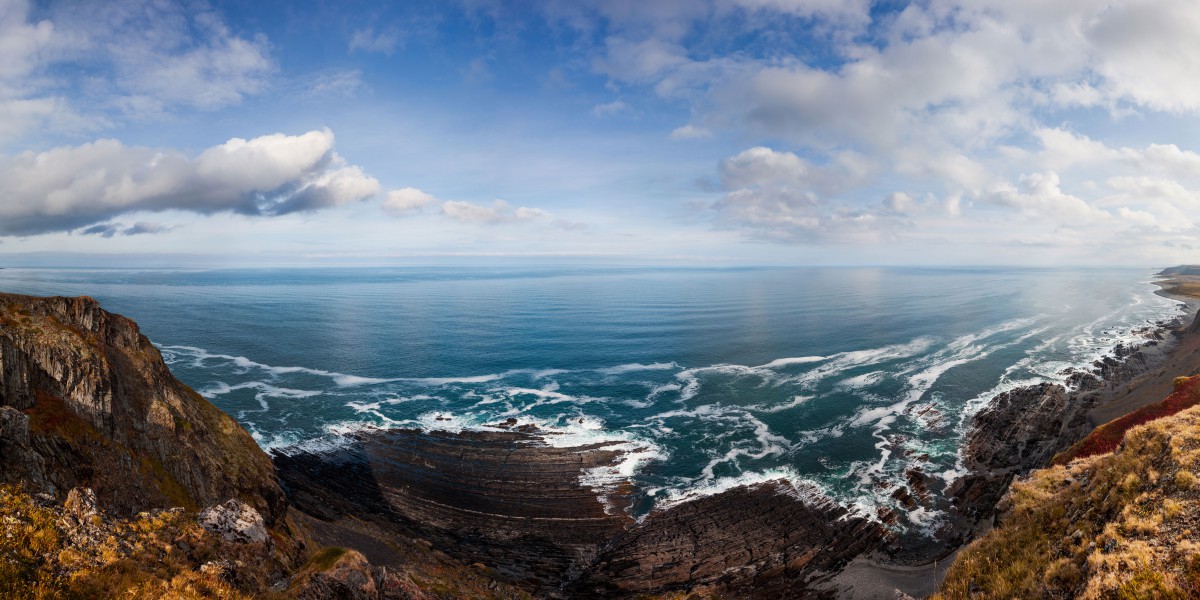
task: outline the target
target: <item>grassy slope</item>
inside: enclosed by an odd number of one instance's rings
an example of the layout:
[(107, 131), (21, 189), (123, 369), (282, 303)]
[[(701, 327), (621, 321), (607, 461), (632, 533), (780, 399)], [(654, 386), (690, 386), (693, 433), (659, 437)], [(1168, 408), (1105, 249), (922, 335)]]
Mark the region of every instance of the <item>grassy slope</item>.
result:
[[(962, 551), (948, 573), (936, 598), (1177, 598), (1200, 597), (1200, 440), (1200, 406), (1129, 429), (1115, 452), (1095, 455), (1038, 471), (1012, 487), (1000, 525)], [(1200, 382), (1200, 376), (1182, 385), (1186, 390)]]
[(1175, 381), (1174, 392), (1162, 401), (1142, 407), (1129, 414), (1098, 427), (1086, 437), (1053, 458), (1053, 465), (1064, 465), (1076, 459), (1114, 451), (1119, 445), (1128, 431), (1134, 427), (1159, 419), (1176, 414), (1200, 403), (1200, 377), (1178, 377)]

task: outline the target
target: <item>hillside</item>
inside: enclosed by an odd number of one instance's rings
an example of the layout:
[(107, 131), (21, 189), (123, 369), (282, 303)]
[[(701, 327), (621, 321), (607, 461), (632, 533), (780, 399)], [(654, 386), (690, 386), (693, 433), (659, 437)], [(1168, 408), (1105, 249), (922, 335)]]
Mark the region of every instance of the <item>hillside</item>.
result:
[[(1035, 471), (1026, 479), (1015, 482), (1001, 505), (1002, 514), (998, 526), (963, 550), (948, 573), (936, 598), (1183, 598), (1200, 596), (1200, 421), (1200, 407), (1193, 408), (1128, 429), (1114, 451), (1081, 458), (1070, 463)], [(1200, 376), (1180, 379), (1177, 394), (1190, 396), (1200, 394)], [(1082, 441), (1080, 448), (1099, 448), (1102, 440)]]
[(270, 459), (239, 424), (172, 376), (157, 350), (130, 319), (104, 311), (93, 298), (41, 298), (0, 293), (0, 598), (284, 598), (321, 599), (524, 598), (526, 594), (494, 580), (485, 570), (465, 565), (410, 539), (391, 539), (389, 552), (398, 558), (396, 565), (373, 565), (354, 549), (320, 546), (312, 541), (313, 519), (289, 506)]

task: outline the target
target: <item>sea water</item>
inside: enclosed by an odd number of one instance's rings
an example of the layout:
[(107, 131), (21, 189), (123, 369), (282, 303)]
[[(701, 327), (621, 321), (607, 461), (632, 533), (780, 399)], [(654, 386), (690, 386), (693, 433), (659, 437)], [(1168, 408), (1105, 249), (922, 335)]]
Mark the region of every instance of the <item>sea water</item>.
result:
[[(0, 269), (0, 290), (19, 293), (94, 296), (108, 309), (135, 319), (177, 376), (240, 422), (264, 448), (336, 447), (341, 435), (367, 427), (400, 427), (456, 431), (508, 423), (537, 425), (556, 446), (616, 440), (627, 453), (619, 465), (582, 474), (585, 483), (600, 488), (630, 476), (638, 484), (634, 514), (742, 484), (787, 477), (800, 491), (830, 497), (871, 518), (897, 503), (889, 495), (913, 467), (946, 482), (962, 473), (959, 453), (971, 416), (999, 391), (1042, 381), (1062, 381), (1066, 368), (1084, 366), (1131, 337), (1129, 330), (1180, 315), (1180, 303), (1156, 296), (1149, 269), (687, 268), (484, 268), (416, 267), (243, 270)], [(936, 509), (906, 512), (901, 527), (932, 532), (945, 516)]]

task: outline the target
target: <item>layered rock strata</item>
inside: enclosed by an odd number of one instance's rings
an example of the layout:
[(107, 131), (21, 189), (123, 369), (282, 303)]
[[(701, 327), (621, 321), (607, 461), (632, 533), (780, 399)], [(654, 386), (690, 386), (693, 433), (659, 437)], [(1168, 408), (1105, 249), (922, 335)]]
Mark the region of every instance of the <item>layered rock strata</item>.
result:
[(640, 524), (613, 541), (593, 566), (571, 587), (576, 594), (595, 597), (632, 596), (705, 587), (720, 595), (734, 592), (740, 597), (800, 597), (816, 593), (811, 585), (836, 572), (857, 555), (880, 547), (887, 534), (877, 523), (849, 513), (845, 508), (809, 493), (800, 499), (790, 483), (780, 480), (752, 486), (744, 486), (654, 512)]
[(478, 562), (490, 568), (492, 573), (542, 596), (599, 597), (626, 596), (700, 588), (735, 589), (741, 594), (801, 593), (811, 581), (833, 572), (860, 552), (879, 546), (885, 531), (874, 522), (852, 515), (832, 502), (799, 498), (797, 491), (784, 481), (734, 489), (656, 512), (637, 525), (625, 513), (632, 488), (627, 484), (596, 491), (579, 480), (590, 469), (612, 467), (622, 452), (604, 443), (571, 448), (550, 447), (535, 435), (513, 432), (422, 433), (413, 430), (355, 434), (351, 446), (330, 452), (282, 451), (274, 456), (281, 478), (293, 503), (301, 509), (326, 521), (369, 520), (379, 529), (397, 536), (429, 540), (435, 548), (465, 562)]
[(542, 443), (538, 437), (518, 432), (423, 433), (409, 430), (356, 434), (349, 445), (332, 452), (312, 453), (294, 449), (274, 454), (280, 477), (294, 505), (309, 514), (331, 522), (347, 517), (370, 520), (385, 531), (430, 541), (436, 547), (466, 562), (481, 562), (494, 569), (499, 576), (532, 589), (552, 589), (577, 574), (595, 559), (601, 547), (632, 522), (622, 509), (627, 503), (628, 488), (607, 491), (607, 505), (600, 502), (596, 491), (579, 483), (582, 470), (610, 465), (622, 454), (605, 443), (559, 449)]

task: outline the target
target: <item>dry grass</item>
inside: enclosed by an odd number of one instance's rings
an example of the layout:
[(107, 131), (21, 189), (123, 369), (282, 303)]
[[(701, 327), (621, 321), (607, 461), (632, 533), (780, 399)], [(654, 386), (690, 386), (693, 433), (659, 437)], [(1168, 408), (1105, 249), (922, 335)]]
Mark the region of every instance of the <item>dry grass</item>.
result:
[[(193, 514), (180, 511), (144, 513), (133, 519), (111, 519), (101, 516), (91, 517), (85, 532), (69, 523), (61, 506), (41, 507), (28, 495), (11, 486), (0, 486), (0, 598), (21, 600), (105, 598), (154, 599), (218, 599), (269, 598), (270, 573), (279, 569), (261, 545), (229, 544), (199, 527)], [(222, 581), (217, 574), (201, 572), (201, 565), (214, 559), (239, 562), (237, 582)]]
[(1001, 525), (964, 549), (952, 566), (936, 598), (1177, 598), (1200, 597), (1200, 494), (1195, 473), (1200, 466), (1200, 408), (1191, 408), (1175, 415), (1127, 430), (1117, 451), (1037, 471), (1011, 488)]
[(1066, 464), (1075, 459), (1110, 452), (1117, 448), (1123, 439), (1127, 431), (1139, 425), (1175, 414), (1200, 403), (1200, 376), (1193, 377), (1177, 377), (1174, 381), (1174, 392), (1164, 400), (1140, 408), (1126, 415), (1098, 427), (1086, 437), (1055, 457), (1052, 462), (1056, 465)]

